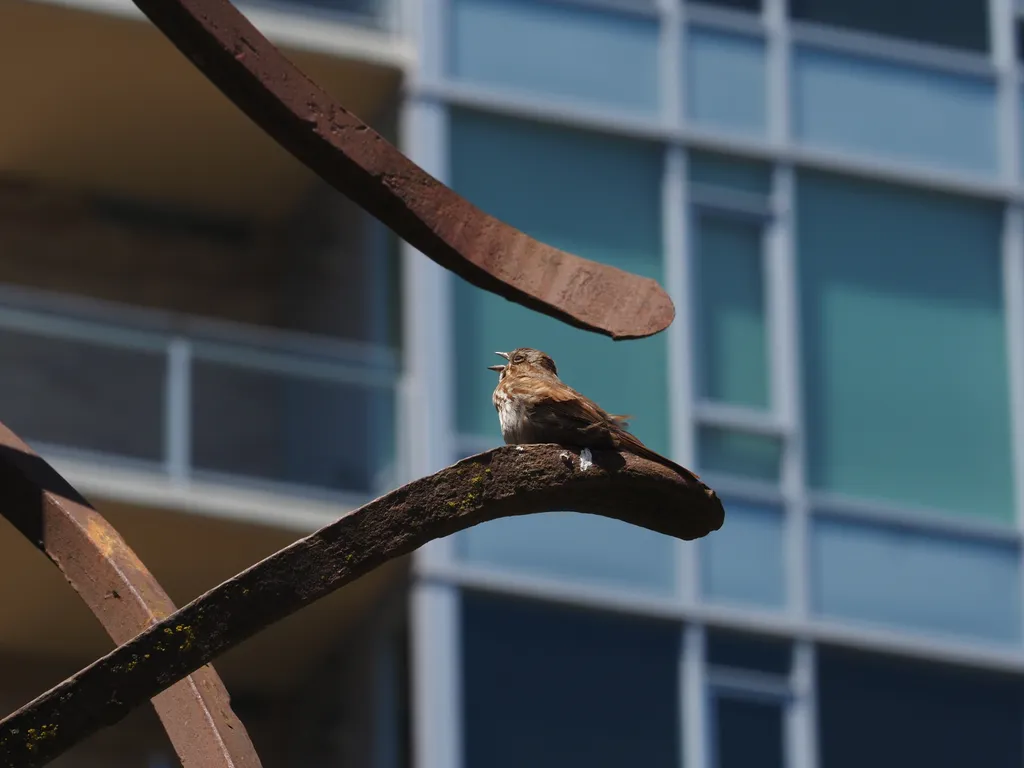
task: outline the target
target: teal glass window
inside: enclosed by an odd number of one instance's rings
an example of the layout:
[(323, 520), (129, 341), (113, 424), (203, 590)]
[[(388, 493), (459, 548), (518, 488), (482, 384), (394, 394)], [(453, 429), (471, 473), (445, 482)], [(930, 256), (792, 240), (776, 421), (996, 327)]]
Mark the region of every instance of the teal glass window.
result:
[(697, 210), (694, 216), (694, 241), (698, 314), (697, 325), (700, 352), (698, 369), (700, 396), (713, 401), (767, 409), (769, 401), (766, 313), (766, 296), (762, 258), (763, 223), (755, 219), (733, 217), (723, 213)]
[(1001, 266), (1001, 208), (995, 203), (808, 172), (799, 174), (797, 189), (797, 237), (808, 475), (812, 487), (851, 497), (880, 499), (962, 515), (1008, 522), (1013, 518), (1010, 422)]
[(697, 437), (698, 463), (699, 471), (721, 475), (728, 475), (771, 483), (778, 483), (781, 475), (782, 438), (777, 436), (747, 433), (715, 426), (702, 425), (698, 428)]
[[(555, 247), (660, 280), (662, 275), (661, 187), (663, 152), (659, 145), (453, 109), (451, 116), (451, 182), (457, 191), (489, 213)], [(668, 450), (666, 336), (620, 343), (575, 329), (456, 280), (454, 305), (457, 425), (462, 434), (492, 437), (496, 445), (502, 443), (491, 395), (498, 377), (486, 368), (495, 362), (494, 351), (532, 345), (555, 358), (562, 379), (613, 413), (632, 414), (632, 431), (654, 450)], [(479, 562), (586, 579), (600, 577), (664, 592), (674, 589), (674, 545), (669, 539), (636, 527), (575, 514), (522, 517), (476, 527), (460, 534), (460, 556)]]

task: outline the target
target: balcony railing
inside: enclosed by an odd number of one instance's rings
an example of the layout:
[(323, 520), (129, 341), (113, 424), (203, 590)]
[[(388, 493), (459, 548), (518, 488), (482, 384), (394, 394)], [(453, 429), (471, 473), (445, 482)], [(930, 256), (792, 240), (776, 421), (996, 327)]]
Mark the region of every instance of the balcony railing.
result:
[(175, 480), (201, 479), (241, 484), (268, 484), (314, 494), (372, 496), (392, 486), (395, 478), (397, 355), (390, 349), (262, 328), (202, 320), (197, 318), (0, 289), (0, 419), (45, 454), (85, 453), (101, 461), (158, 470)]

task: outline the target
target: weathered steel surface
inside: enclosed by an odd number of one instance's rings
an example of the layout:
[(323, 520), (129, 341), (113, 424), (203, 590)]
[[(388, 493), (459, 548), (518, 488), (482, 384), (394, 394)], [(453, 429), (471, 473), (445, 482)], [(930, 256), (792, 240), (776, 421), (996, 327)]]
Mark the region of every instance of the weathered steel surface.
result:
[(40, 766), (100, 728), (118, 721), (132, 709), (256, 632), (382, 565), (435, 539), (489, 520), (544, 511), (568, 510), (608, 516), (681, 539), (694, 539), (720, 527), (725, 519), (722, 504), (713, 491), (701, 483), (689, 481), (663, 466), (629, 454), (593, 451), (593, 466), (583, 471), (577, 451), (551, 445), (501, 447), (468, 459), (389, 493), (272, 555), (200, 597), (46, 693), (0, 723), (0, 767)]
[[(666, 328), (674, 318), (671, 299), (655, 281), (554, 249), (485, 213), (428, 174), (342, 106), (284, 57), (228, 0), (132, 0), (219, 89), (284, 148), (431, 259), (476, 286), (580, 328), (622, 339), (648, 336)], [(594, 169), (594, 183), (601, 183), (599, 167)]]
[[(118, 645), (125, 642), (153, 624), (173, 613), (177, 608), (114, 528), (47, 463), (37, 456), (9, 430), (0, 423), (0, 488), (3, 494), (0, 512), (59, 568)], [(256, 768), (261, 765), (244, 727), (230, 708), (228, 693), (213, 668), (206, 666), (185, 677), (155, 697), (152, 702), (184, 766)], [(46, 740), (60, 738), (59, 723), (51, 722), (20, 734), (0, 730), (0, 740), (21, 736), (20, 751), (27, 755), (35, 754)]]

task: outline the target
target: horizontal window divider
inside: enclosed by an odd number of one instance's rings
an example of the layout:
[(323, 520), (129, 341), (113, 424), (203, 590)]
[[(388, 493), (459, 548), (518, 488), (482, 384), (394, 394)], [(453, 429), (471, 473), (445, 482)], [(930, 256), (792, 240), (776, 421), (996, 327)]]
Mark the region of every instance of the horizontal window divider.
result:
[(86, 452), (33, 444), (37, 451), (84, 494), (111, 500), (177, 510), (191, 514), (235, 520), (248, 523), (264, 523), (304, 533), (312, 532), (358, 506), (357, 499), (339, 496), (327, 502), (301, 494), (290, 494), (281, 486), (261, 490), (235, 476), (224, 482), (193, 478), (181, 483), (169, 477), (163, 469), (155, 465), (141, 466), (143, 462), (104, 457)]
[(186, 337), (190, 340), (265, 348), (275, 351), (319, 357), (351, 364), (364, 363), (385, 370), (399, 370), (399, 357), (396, 350), (375, 344), (334, 338), (303, 332), (204, 317), (149, 307), (131, 305), (69, 294), (61, 294), (26, 287), (0, 284), (0, 311), (15, 310), (34, 318), (61, 320), (76, 327), (85, 323), (99, 328), (144, 335), (157, 340), (162, 347), (173, 337)]
[(724, 667), (709, 663), (707, 674), (707, 682), (713, 693), (722, 694), (731, 699), (782, 703), (794, 697), (788, 674), (784, 675), (732, 667)]
[(703, 401), (696, 404), (694, 408), (694, 417), (699, 425), (724, 428), (752, 434), (784, 438), (792, 432), (778, 415), (748, 407)]
[(813, 517), (875, 524), (880, 527), (905, 529), (927, 534), (950, 536), (989, 542), (1018, 545), (1021, 533), (1013, 523), (1005, 525), (955, 516), (949, 513), (880, 502), (850, 499), (822, 494), (812, 493), (809, 498), (809, 505)]
[(351, 364), (362, 364), (382, 370), (399, 371), (399, 356), (396, 350), (383, 346), (269, 327), (248, 325), (220, 320), (215, 321), (193, 316), (184, 316), (184, 321), (178, 326), (184, 334), (196, 342), (208, 342), (256, 347), (269, 348), (276, 353), (303, 355)]
[(826, 52), (850, 54), (888, 63), (902, 64), (946, 72), (952, 74), (995, 78), (997, 70), (986, 52), (973, 53), (958, 49), (830, 26), (813, 22), (793, 20), (790, 25), (794, 48), (805, 46)]
[(66, 461), (78, 464), (100, 465), (116, 467), (124, 471), (162, 475), (167, 475), (164, 459), (147, 459), (86, 448), (82, 448), (33, 440), (30, 433), (22, 436), (28, 445), (38, 454), (50, 463)]
[[(276, 480), (262, 479), (248, 475), (207, 470), (197, 467), (194, 461), (188, 467), (188, 474), (182, 478), (175, 478), (169, 473), (164, 460), (149, 460), (118, 454), (31, 440), (31, 435), (25, 435), (32, 449), (46, 460), (56, 466), (71, 465), (77, 475), (87, 471), (100, 476), (110, 473), (126, 475), (133, 484), (153, 486), (152, 503), (158, 506), (165, 482), (177, 487), (194, 485), (211, 489), (223, 489), (224, 494), (252, 492), (268, 496), (284, 497), (320, 505), (330, 505), (331, 509), (341, 507), (347, 510), (354, 509), (373, 500), (375, 492), (362, 494)], [(336, 513), (319, 524), (325, 524), (336, 518)], [(94, 487), (87, 480), (83, 486)]]
[(767, 37), (767, 27), (763, 20), (761, 14), (752, 13), (693, 2), (687, 2), (684, 16), (687, 28), (703, 28), (714, 31), (728, 32), (755, 37)]
[(638, 116), (627, 111), (613, 114), (614, 107), (597, 108), (581, 104), (569, 105), (565, 98), (556, 98), (540, 94), (534, 97), (520, 93), (498, 92), (498, 86), (485, 86), (443, 79), (421, 77), (409, 79), (406, 96), (446, 102), (453, 106), (475, 109), (516, 118), (532, 119), (572, 128), (580, 128), (630, 138), (666, 141), (673, 131), (663, 118)]
[(770, 198), (766, 195), (762, 195), (698, 183), (689, 183), (689, 200), (700, 214), (713, 215), (763, 223), (774, 218)]
[(16, 331), (30, 335), (97, 345), (112, 349), (118, 349), (157, 353), (164, 353), (169, 343), (169, 337), (143, 331), (52, 314), (27, 311), (0, 306), (0, 330)]
[(715, 629), (732, 630), (782, 639), (830, 644), (857, 650), (1019, 675), (1024, 673), (1024, 648), (1002, 644), (967, 642), (916, 633), (910, 630), (904, 632), (837, 621), (816, 619), (800, 620), (792, 613), (774, 613), (751, 607), (735, 608), (702, 604), (687, 606), (679, 598), (662, 598), (619, 590), (577, 584), (460, 564), (429, 564), (418, 558), (413, 565), (415, 577), (425, 581), (451, 584), (458, 587), (501, 595), (539, 599), (562, 605), (650, 618), (700, 624)]
[(781, 144), (774, 142), (726, 135), (719, 131), (698, 128), (692, 125), (672, 126), (659, 119), (638, 117), (624, 112), (612, 116), (608, 111), (537, 98), (526, 98), (470, 84), (421, 79), (410, 83), (407, 95), (519, 119), (530, 119), (570, 128), (594, 131), (608, 135), (680, 145), (685, 148), (733, 155), (738, 158), (788, 164), (801, 168), (848, 175), (864, 179), (924, 188), (934, 191), (1006, 202), (1024, 203), (1024, 186), (967, 174), (961, 174), (938, 168), (929, 168), (889, 158), (869, 158), (833, 150), (814, 149), (791, 143)]
[(361, 369), (357, 366), (332, 361), (304, 359), (300, 356), (286, 352), (282, 353), (260, 349), (191, 339), (193, 359), (200, 362), (217, 363), (250, 370), (276, 374), (291, 375), (302, 378), (388, 390), (396, 388), (398, 376), (394, 373)]
[(199, 468), (194, 461), (190, 469), (190, 477), (195, 481), (218, 487), (232, 487), (267, 494), (273, 494), (325, 504), (334, 504), (346, 509), (356, 509), (368, 503), (381, 494), (392, 489), (376, 489), (363, 493), (328, 488), (282, 480), (265, 479), (250, 475)]

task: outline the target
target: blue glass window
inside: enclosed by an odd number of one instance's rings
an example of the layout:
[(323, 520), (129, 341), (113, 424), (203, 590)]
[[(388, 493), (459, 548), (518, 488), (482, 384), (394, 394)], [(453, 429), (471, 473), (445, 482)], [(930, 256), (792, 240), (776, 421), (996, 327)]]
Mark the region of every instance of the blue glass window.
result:
[(993, 176), (998, 170), (998, 154), (994, 80), (985, 77), (950, 73), (843, 53), (800, 47), (794, 52), (793, 99), (793, 125), (796, 136), (809, 146), (850, 151), (874, 159), (887, 158), (938, 168)]
[(968, 765), (989, 768), (1018, 768), (1024, 761), (1020, 725), (1024, 714), (1020, 680), (895, 658), (876, 657), (823, 648), (818, 659), (819, 741), (822, 766), (829, 768), (905, 768), (910, 765), (937, 768), (961, 768)]
[(1006, 347), (1000, 265), (1001, 211), (997, 204), (807, 172), (799, 174), (797, 229), (809, 477), (813, 487), (850, 496), (888, 500), (1007, 522), (1013, 518)]
[(536, 515), (500, 519), (479, 525), (457, 536), (456, 553), (463, 561), (522, 571), (545, 576), (669, 594), (674, 590), (675, 572), (672, 542), (668, 537), (615, 520), (569, 512), (553, 512)]
[(715, 602), (750, 604), (774, 608), (783, 607), (785, 600), (784, 564), (784, 517), (780, 509), (725, 498), (726, 518), (723, 527), (700, 540), (701, 592), (705, 599)]
[(691, 26), (687, 31), (684, 46), (686, 53), (685, 93), (687, 117), (695, 123), (742, 134), (763, 135), (767, 127), (765, 48), (764, 40), (760, 37)]
[[(663, 151), (658, 145), (456, 110), (451, 115), (451, 171), (453, 188), (486, 211), (552, 246), (657, 279), (662, 275), (661, 193)], [(621, 343), (573, 328), (457, 280), (455, 287), (456, 414), (461, 433), (501, 439), (491, 395), (498, 378), (485, 367), (495, 362), (494, 351), (532, 345), (554, 356), (562, 379), (613, 413), (633, 414), (632, 430), (654, 450), (666, 451), (668, 443), (666, 336)], [(633, 585), (643, 583), (664, 592), (673, 589), (674, 545), (669, 539), (635, 527), (584, 515), (551, 515), (525, 517), (479, 526), (460, 534), (462, 555), (473, 560), (589, 579), (598, 576)]]
[(647, 115), (659, 115), (658, 24), (655, 15), (644, 16), (595, 7), (538, 0), (452, 0), (452, 40), (450, 70), (454, 78), (506, 87), (512, 90), (610, 106)]
[(608, 615), (524, 601), (494, 598), (470, 593), (463, 596), (463, 694), (466, 768), (563, 768), (567, 766), (609, 768), (638, 764), (649, 768), (678, 768), (680, 757), (678, 671), (680, 644), (679, 627), (671, 623)]
[(830, 519), (816, 519), (812, 526), (813, 607), (819, 614), (910, 628), (935, 633), (1010, 642), (1019, 641), (1021, 629), (1019, 556), (1016, 546), (923, 532), (891, 526)]

